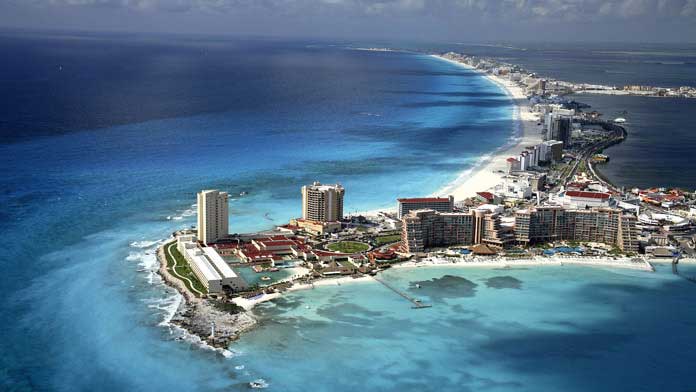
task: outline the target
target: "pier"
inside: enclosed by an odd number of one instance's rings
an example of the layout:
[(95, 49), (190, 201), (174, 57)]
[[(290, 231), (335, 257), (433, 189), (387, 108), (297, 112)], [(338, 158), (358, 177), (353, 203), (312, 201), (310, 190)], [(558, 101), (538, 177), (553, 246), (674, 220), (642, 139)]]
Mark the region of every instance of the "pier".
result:
[(681, 254), (676, 254), (678, 255), (675, 255), (672, 261), (672, 268), (673, 274), (683, 278), (688, 281), (696, 284), (696, 276), (690, 276), (682, 275), (678, 270), (679, 259), (681, 258)]
[(415, 309), (429, 308), (433, 305), (424, 304), (419, 300), (398, 289), (387, 283), (383, 280), (377, 277), (373, 277), (374, 280), (380, 283), (390, 290), (407, 300), (413, 304), (412, 308)]

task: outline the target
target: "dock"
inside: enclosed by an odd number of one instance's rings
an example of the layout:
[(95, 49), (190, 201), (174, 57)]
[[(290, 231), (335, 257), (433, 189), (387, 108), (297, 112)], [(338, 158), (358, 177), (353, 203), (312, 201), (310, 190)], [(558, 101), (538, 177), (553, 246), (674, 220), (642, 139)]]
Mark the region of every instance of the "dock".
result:
[(678, 255), (675, 255), (672, 261), (672, 270), (673, 274), (683, 278), (684, 279), (692, 283), (696, 283), (696, 277), (694, 276), (687, 276), (680, 273), (678, 269), (679, 259), (680, 259), (682, 255), (680, 254), (676, 254)]
[(433, 305), (424, 304), (419, 300), (415, 298), (387, 283), (383, 280), (377, 277), (372, 276), (374, 280), (380, 283), (387, 288), (407, 300), (413, 304), (412, 308), (415, 309), (429, 308)]

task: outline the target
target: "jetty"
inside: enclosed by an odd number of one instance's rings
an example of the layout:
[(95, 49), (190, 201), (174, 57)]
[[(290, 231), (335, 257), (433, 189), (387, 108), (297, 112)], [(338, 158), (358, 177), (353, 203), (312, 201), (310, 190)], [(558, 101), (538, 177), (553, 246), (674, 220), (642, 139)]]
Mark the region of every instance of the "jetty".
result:
[(373, 279), (381, 284), (390, 290), (407, 300), (413, 304), (412, 308), (415, 309), (429, 308), (433, 305), (423, 303), (418, 299), (409, 295), (405, 292), (400, 290), (381, 279), (373, 276)]
[(692, 283), (696, 283), (696, 276), (689, 276), (681, 274), (678, 269), (679, 259), (682, 257), (681, 253), (674, 255), (672, 262), (672, 270), (673, 274), (683, 278), (688, 281)]

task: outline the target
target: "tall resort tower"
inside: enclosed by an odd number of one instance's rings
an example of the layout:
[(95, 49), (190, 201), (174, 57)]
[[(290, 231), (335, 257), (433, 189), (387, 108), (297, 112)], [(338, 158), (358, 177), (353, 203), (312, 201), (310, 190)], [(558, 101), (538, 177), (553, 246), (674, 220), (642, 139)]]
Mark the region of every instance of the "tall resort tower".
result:
[(228, 213), (228, 193), (215, 190), (203, 190), (197, 194), (198, 216), (198, 239), (207, 245), (216, 241), (228, 235), (229, 230)]
[(302, 187), (302, 218), (307, 221), (322, 222), (335, 222), (343, 219), (343, 207), (344, 189), (340, 184), (330, 185), (323, 185), (319, 182), (315, 182), (311, 185)]

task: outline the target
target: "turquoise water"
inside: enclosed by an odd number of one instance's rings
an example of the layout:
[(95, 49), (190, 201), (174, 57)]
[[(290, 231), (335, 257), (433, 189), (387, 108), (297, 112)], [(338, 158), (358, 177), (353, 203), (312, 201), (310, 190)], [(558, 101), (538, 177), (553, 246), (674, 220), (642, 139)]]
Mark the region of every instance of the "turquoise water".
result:
[(274, 303), (268, 303), (256, 308), (263, 324), (232, 347), (237, 355), (229, 361), (236, 366), (245, 366), (235, 377), (243, 381), (261, 378), (269, 383), (269, 390), (290, 391), (345, 391), (363, 389), (386, 391), (615, 391), (691, 390), (696, 385), (692, 378), (696, 344), (693, 334), (696, 318), (692, 308), (695, 285), (671, 274), (670, 266), (658, 267), (658, 273), (574, 267), (550, 267), (503, 269), (432, 267), (409, 270), (389, 270), (383, 277), (397, 287), (432, 304), (432, 308), (413, 310), (409, 302), (377, 283), (357, 283), (293, 293)]
[(195, 224), (192, 205), (200, 188), (220, 188), (236, 195), (230, 205), (232, 230), (241, 232), (268, 228), (300, 213), (300, 186), (313, 180), (344, 183), (348, 211), (393, 206), (395, 198), (434, 192), (507, 141), (512, 133), (510, 101), (498, 88), (476, 74), (424, 55), (366, 52), (288, 42), (117, 38), (59, 39), (0, 37), (0, 47), (7, 56), (0, 64), (2, 96), (0, 131), (0, 235), (7, 247), (0, 253), (3, 333), (0, 343), (0, 389), (15, 391), (145, 391), (215, 391), (248, 390), (248, 381), (263, 377), (271, 390), (457, 390), (695, 390), (690, 380), (694, 359), (693, 285), (663, 269), (653, 274), (586, 269), (472, 270), (436, 269), (388, 272), (384, 277), (403, 290), (420, 283), (413, 293), (434, 306), (420, 311), (378, 284), (355, 284), (296, 293), (257, 309), (262, 325), (231, 347), (237, 354), (229, 359), (187, 340), (166, 322), (181, 299), (156, 276), (155, 247), (175, 230)]
[(3, 334), (0, 340), (0, 390), (227, 390), (237, 374), (232, 363), (218, 354), (177, 339), (182, 334), (166, 323), (181, 298), (159, 282), (154, 251), (158, 242), (195, 222), (192, 206), (197, 190), (216, 187), (232, 193), (230, 227), (236, 233), (270, 228), (300, 214), (300, 186), (312, 181), (341, 182), (346, 188), (346, 211), (393, 206), (396, 197), (432, 193), (507, 141), (512, 133), (510, 101), (501, 90), (476, 74), (420, 54), (353, 51), (334, 46), (316, 47), (305, 43), (94, 38), (84, 40), (0, 37), (0, 48), (9, 56), (0, 64), (2, 96), (0, 131), (0, 235), (9, 246), (0, 254)]

